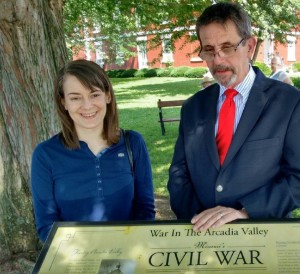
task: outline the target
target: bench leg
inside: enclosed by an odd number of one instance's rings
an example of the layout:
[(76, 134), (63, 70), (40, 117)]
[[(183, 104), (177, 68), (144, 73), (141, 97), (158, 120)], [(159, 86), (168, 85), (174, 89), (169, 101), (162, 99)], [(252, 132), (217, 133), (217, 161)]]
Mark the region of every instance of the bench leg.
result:
[(163, 119), (162, 114), (162, 112), (160, 108), (159, 115), (159, 120), (161, 127), (162, 134), (164, 137), (165, 133), (165, 128)]
[(164, 137), (165, 133), (165, 129), (164, 122), (162, 122), (161, 125), (162, 134)]

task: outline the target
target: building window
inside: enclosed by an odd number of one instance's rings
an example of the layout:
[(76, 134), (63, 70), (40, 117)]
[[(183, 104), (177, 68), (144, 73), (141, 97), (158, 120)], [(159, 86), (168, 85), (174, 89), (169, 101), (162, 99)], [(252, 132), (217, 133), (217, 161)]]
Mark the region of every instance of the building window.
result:
[(125, 63), (124, 54), (123, 52), (117, 44), (116, 49), (116, 58), (115, 63), (120, 66), (124, 64)]
[(99, 42), (95, 42), (95, 51), (96, 57), (95, 55), (96, 59), (95, 62), (103, 68), (105, 63), (105, 59), (107, 58), (105, 52), (103, 50), (103, 42), (101, 41), (97, 41)]
[(296, 61), (296, 37), (294, 36), (287, 36), (288, 48), (287, 57), (287, 61)]
[(147, 37), (145, 36), (141, 37), (138, 37), (137, 39), (138, 43), (137, 47), (138, 55), (138, 65), (139, 69), (147, 68), (148, 67), (147, 62)]
[(264, 63), (269, 65), (271, 62), (271, 60), (274, 55), (274, 44), (273, 40), (265, 38), (267, 39), (264, 40), (264, 44), (263, 61)]
[(171, 40), (171, 36), (170, 35), (166, 35), (162, 37), (162, 47), (163, 51), (162, 54), (162, 58), (161, 62), (163, 63), (167, 63), (169, 64), (174, 62), (173, 55), (173, 48)]
[(84, 36), (85, 52), (86, 60), (91, 60), (91, 54), (90, 47), (91, 49), (89, 34), (89, 30), (85, 25), (84, 28)]

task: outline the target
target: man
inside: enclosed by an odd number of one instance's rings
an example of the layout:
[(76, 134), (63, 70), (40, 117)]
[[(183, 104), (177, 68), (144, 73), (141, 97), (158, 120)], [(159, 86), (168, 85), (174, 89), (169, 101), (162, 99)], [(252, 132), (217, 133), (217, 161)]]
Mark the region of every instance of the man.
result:
[(178, 219), (191, 219), (195, 231), (217, 227), (237, 219), (250, 218), (281, 218), (300, 205), (300, 93), (293, 87), (265, 77), (259, 69), (249, 65), (256, 43), (251, 33), (250, 19), (240, 6), (229, 3), (217, 3), (207, 8), (197, 20), (196, 30), (201, 46), (199, 56), (205, 60), (210, 71), (217, 82), (189, 98), (182, 107), (179, 133), (169, 174), (168, 188), (171, 206)]
[(293, 85), (292, 81), (291, 80), (287, 74), (283, 69), (283, 63), (282, 59), (278, 56), (274, 56), (271, 60), (271, 66), (272, 72), (270, 76), (271, 79), (273, 79), (281, 81), (288, 84)]

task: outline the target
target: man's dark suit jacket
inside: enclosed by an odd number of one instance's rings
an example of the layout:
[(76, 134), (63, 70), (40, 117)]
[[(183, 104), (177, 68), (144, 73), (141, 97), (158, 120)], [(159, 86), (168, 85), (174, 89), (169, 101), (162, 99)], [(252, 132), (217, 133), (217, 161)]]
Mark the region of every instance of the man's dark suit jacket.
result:
[(292, 210), (300, 206), (300, 93), (296, 88), (278, 81), (266, 78), (259, 69), (255, 68), (256, 77), (224, 163), (222, 167), (220, 166), (215, 138), (216, 109), (219, 93), (219, 86), (215, 84), (197, 93), (184, 102), (181, 112), (181, 121), (179, 127), (179, 133), (169, 174), (168, 188), (170, 195), (171, 207), (178, 219), (189, 219), (204, 210), (219, 205), (238, 209), (245, 208), (251, 218), (280, 218), (285, 216)]

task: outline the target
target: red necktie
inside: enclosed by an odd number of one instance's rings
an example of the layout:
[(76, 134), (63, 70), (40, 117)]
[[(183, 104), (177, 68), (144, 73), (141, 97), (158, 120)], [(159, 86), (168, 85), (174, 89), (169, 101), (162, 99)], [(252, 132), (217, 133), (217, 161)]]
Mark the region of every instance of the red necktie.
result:
[(233, 99), (233, 97), (237, 95), (239, 93), (234, 89), (227, 89), (225, 92), (226, 98), (222, 105), (220, 110), (219, 117), (218, 129), (216, 137), (216, 141), (219, 154), (220, 164), (222, 165), (223, 163), (229, 148), (233, 135), (234, 131), (235, 109), (235, 103)]

